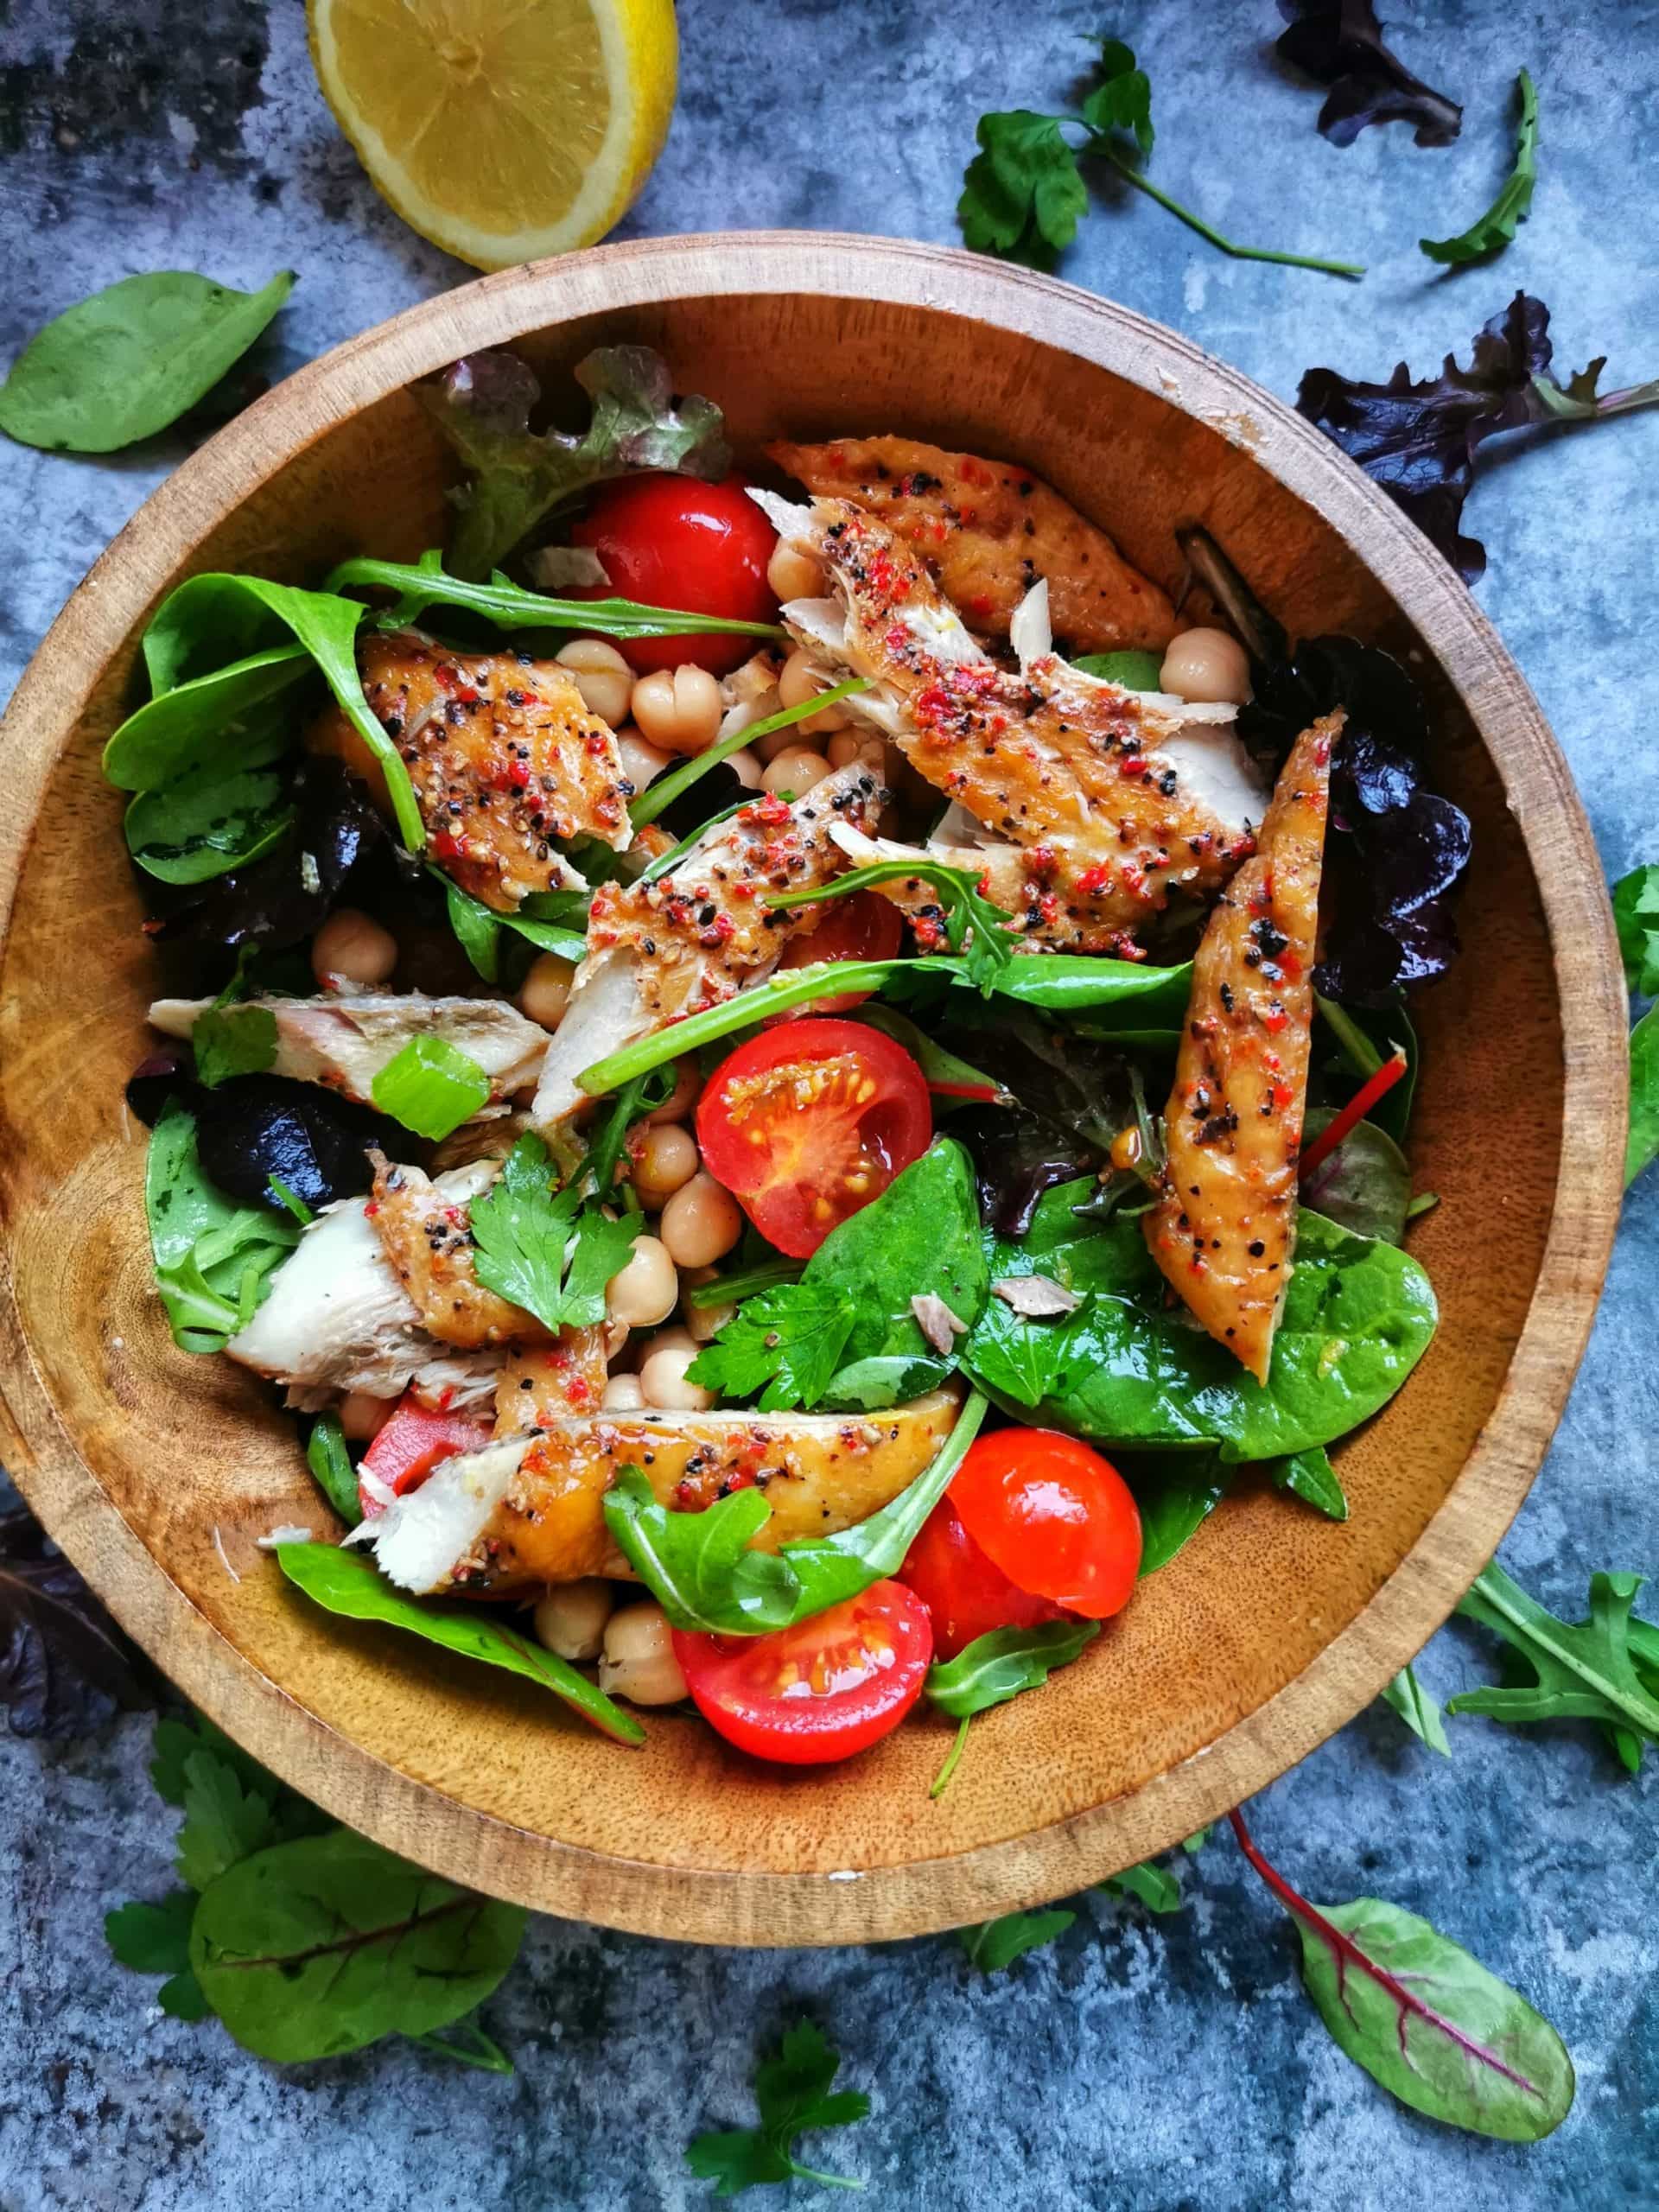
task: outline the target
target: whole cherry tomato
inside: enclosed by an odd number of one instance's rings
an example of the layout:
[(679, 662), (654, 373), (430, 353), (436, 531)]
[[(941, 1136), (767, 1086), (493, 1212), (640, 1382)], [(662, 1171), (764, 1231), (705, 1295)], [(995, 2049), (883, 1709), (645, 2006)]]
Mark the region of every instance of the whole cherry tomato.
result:
[[(774, 621), (779, 603), (766, 578), (777, 536), (736, 475), (713, 485), (674, 474), (645, 473), (616, 480), (599, 488), (588, 515), (572, 528), (572, 540), (596, 550), (609, 582), (571, 593), (574, 597), (622, 596), (658, 607), (761, 622)], [(753, 652), (760, 640), (740, 634), (711, 632), (698, 635), (615, 641), (632, 669), (641, 673), (693, 661), (719, 676), (734, 669)]]

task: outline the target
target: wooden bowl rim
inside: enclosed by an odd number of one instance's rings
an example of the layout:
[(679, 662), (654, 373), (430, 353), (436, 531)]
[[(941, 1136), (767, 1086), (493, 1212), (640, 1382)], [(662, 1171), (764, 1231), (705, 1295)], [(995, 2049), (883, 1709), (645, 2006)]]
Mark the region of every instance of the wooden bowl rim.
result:
[(831, 233), (748, 232), (629, 242), (495, 274), (414, 307), (302, 369), (216, 435), (158, 488), (91, 569), (34, 657), (6, 716), (8, 772), (0, 796), (0, 944), (48, 779), (106, 664), (168, 576), (225, 516), (296, 454), (352, 415), (461, 354), (579, 316), (688, 297), (801, 292), (925, 308), (995, 324), (1103, 366), (1224, 434), (1333, 527), (1433, 650), (1497, 768), (1538, 880), (1559, 993), (1565, 1062), (1561, 1147), (1554, 1210), (1529, 1314), (1491, 1419), (1438, 1512), (1375, 1597), (1300, 1675), (1209, 1746), (1131, 1794), (1039, 1830), (953, 1856), (823, 1876), (682, 1868), (616, 1859), (524, 1831), (443, 1796), (321, 1723), (226, 1642), (149, 1554), (92, 1474), (49, 1402), (25, 1343), (8, 1268), (0, 1275), (0, 1443), (29, 1504), (114, 1613), (194, 1703), (276, 1772), (362, 1833), (448, 1876), (537, 1909), (634, 1932), (726, 1943), (858, 1942), (922, 1935), (1067, 1894), (1173, 1843), (1264, 1787), (1353, 1716), (1437, 1629), (1493, 1550), (1526, 1495), (1562, 1409), (1593, 1318), (1622, 1198), (1627, 1011), (1606, 892), (1587, 823), (1563, 757), (1519, 671), (1461, 580), (1402, 512), (1308, 423), (1179, 334), (1059, 281), (933, 245)]

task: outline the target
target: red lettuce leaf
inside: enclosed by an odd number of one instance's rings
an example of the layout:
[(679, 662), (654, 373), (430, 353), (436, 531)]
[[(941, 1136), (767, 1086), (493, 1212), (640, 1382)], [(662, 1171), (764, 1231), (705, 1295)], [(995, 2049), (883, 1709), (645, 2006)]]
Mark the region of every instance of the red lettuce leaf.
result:
[(1317, 121), (1319, 130), (1338, 146), (1348, 146), (1367, 125), (1403, 119), (1414, 124), (1419, 146), (1445, 146), (1458, 138), (1462, 107), (1408, 72), (1386, 46), (1371, 0), (1279, 0), (1280, 12), (1290, 26), (1278, 39), (1275, 49), (1283, 61), (1330, 89)]
[(126, 1638), (70, 1564), (25, 1509), (0, 1509), (0, 1704), (15, 1734), (60, 1738), (99, 1726), (117, 1707), (132, 1710), (155, 1705), (155, 1683), (147, 1661)]

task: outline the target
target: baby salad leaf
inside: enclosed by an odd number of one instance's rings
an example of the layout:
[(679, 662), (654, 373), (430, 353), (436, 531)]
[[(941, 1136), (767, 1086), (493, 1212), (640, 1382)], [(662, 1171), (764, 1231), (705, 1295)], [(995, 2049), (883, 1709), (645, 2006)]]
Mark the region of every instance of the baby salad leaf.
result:
[[(1351, 1233), (1398, 1244), (1403, 1236), (1411, 1196), (1411, 1173), (1407, 1160), (1394, 1139), (1375, 1122), (1363, 1119), (1309, 1176), (1301, 1191), (1302, 1202)], [(1304, 1148), (1308, 1148), (1336, 1116), (1331, 1109), (1309, 1109), (1304, 1119)]]
[(1649, 864), (1632, 870), (1614, 885), (1611, 894), (1612, 906), (1627, 981), (1631, 990), (1645, 997), (1659, 996), (1659, 865)]
[(205, 1011), (196, 1020), (190, 1039), (198, 1081), (210, 1090), (232, 1077), (266, 1072), (276, 1059), (277, 1033), (275, 1015), (267, 1007), (214, 1007)]
[(410, 1039), (391, 1060), (377, 1071), (370, 1089), (375, 1108), (420, 1136), (441, 1141), (489, 1102), (492, 1087), (488, 1075), (474, 1058), (441, 1037), (419, 1036)]
[(644, 1743), (645, 1731), (574, 1667), (476, 1605), (460, 1612), (429, 1608), (398, 1592), (362, 1555), (327, 1543), (283, 1543), (274, 1548), (283, 1573), (316, 1603), (336, 1615), (399, 1627), (445, 1649), (524, 1676), (552, 1692), (596, 1727), (623, 1744)]
[(300, 1227), (288, 1212), (276, 1209), (233, 1205), (207, 1179), (201, 1167), (194, 1117), (176, 1102), (167, 1108), (151, 1136), (146, 1166), (146, 1205), (158, 1291), (166, 1307), (175, 1343), (188, 1353), (213, 1353), (251, 1319), (268, 1287), (270, 1277), (298, 1241)]
[(1285, 61), (1331, 90), (1318, 118), (1318, 130), (1338, 146), (1348, 146), (1366, 126), (1403, 118), (1414, 125), (1418, 146), (1448, 145), (1459, 135), (1462, 108), (1411, 74), (1386, 46), (1371, 0), (1279, 0), (1280, 11), (1290, 26), (1278, 39), (1276, 51)]
[(478, 1896), (399, 1859), (363, 1837), (338, 1828), (257, 1852), (219, 1876), (204, 1893), (194, 1916), (189, 1958), (204, 1997), (238, 2042), (262, 2057), (284, 2063), (339, 2055), (396, 2032), (420, 2037), (458, 2021), (493, 1992), (518, 1955), (526, 1916), (523, 1909)]
[(1134, 1484), (1141, 1519), (1142, 1546), (1139, 1577), (1142, 1579), (1167, 1563), (1185, 1546), (1226, 1494), (1230, 1476), (1217, 1454), (1193, 1454), (1166, 1463), (1169, 1469)]
[(1075, 1660), (1100, 1630), (1097, 1621), (1069, 1620), (993, 1630), (975, 1639), (950, 1662), (937, 1662), (930, 1668), (925, 1687), (928, 1699), (950, 1718), (965, 1719), (989, 1709), (1045, 1682), (1053, 1670)]
[(629, 1216), (611, 1221), (593, 1206), (584, 1206), (577, 1184), (556, 1192), (547, 1147), (540, 1137), (529, 1131), (518, 1140), (496, 1182), (470, 1204), (476, 1277), (488, 1289), (535, 1314), (550, 1329), (593, 1325), (603, 1319), (606, 1284), (626, 1266), (640, 1227)]
[(451, 494), (461, 515), (450, 553), (456, 573), (464, 577), (486, 577), (540, 521), (597, 483), (638, 470), (673, 471), (713, 481), (723, 476), (731, 463), (719, 407), (695, 395), (676, 402), (667, 363), (647, 346), (600, 347), (579, 362), (573, 373), (593, 403), (590, 425), (581, 437), (555, 429), (532, 433), (529, 421), (541, 397), (540, 383), (526, 365), (512, 353), (490, 349), (457, 360), (436, 384), (416, 388), (438, 428), (470, 473), (471, 481)]
[(1332, 1520), (1344, 1522), (1349, 1516), (1348, 1501), (1325, 1448), (1315, 1446), (1270, 1464), (1268, 1472), (1275, 1487), (1300, 1497)]
[(1590, 1581), (1590, 1618), (1577, 1624), (1564, 1624), (1536, 1603), (1494, 1562), (1488, 1565), (1458, 1607), (1459, 1612), (1496, 1632), (1536, 1679), (1529, 1687), (1486, 1687), (1448, 1699), (1446, 1712), (1480, 1713), (1511, 1726), (1564, 1719), (1588, 1719), (1620, 1732), (1635, 1745), (1659, 1742), (1659, 1683), (1645, 1684), (1632, 1656), (1633, 1633), (1648, 1626), (1631, 1618), (1632, 1604), (1643, 1579), (1635, 1574), (1596, 1573)]
[(349, 1456), (338, 1414), (331, 1410), (317, 1416), (307, 1443), (307, 1462), (312, 1474), (331, 1506), (352, 1527), (357, 1526), (363, 1517), (357, 1473)]
[(1183, 1900), (1179, 1882), (1169, 1871), (1147, 1861), (1130, 1866), (1096, 1885), (1109, 1894), (1133, 1897), (1154, 1914), (1166, 1915), (1181, 1910)]
[(1659, 1154), (1659, 1006), (1654, 1006), (1636, 1024), (1630, 1039), (1630, 1121), (1624, 1179), (1627, 1188)]
[(1409, 1662), (1383, 1688), (1382, 1698), (1407, 1725), (1430, 1749), (1449, 1758), (1450, 1749), (1444, 1728), (1440, 1708), (1436, 1700), (1421, 1685)]
[(296, 274), (284, 270), (256, 293), (241, 293), (189, 271), (163, 271), (126, 277), (65, 311), (31, 339), (0, 388), (0, 429), (20, 442), (56, 451), (106, 453), (131, 444), (173, 423), (207, 392), (262, 333), (288, 298)]
[(958, 1939), (971, 1962), (987, 1974), (1004, 1970), (1023, 1955), (1053, 1942), (1076, 1922), (1076, 1913), (1062, 1907), (1007, 1915), (994, 1921), (958, 1929)]
[(1501, 2139), (1535, 2142), (1552, 2133), (1571, 2108), (1575, 2088), (1572, 2062), (1557, 2032), (1522, 1997), (1420, 1916), (1374, 1897), (1332, 1907), (1315, 1907), (1294, 1891), (1256, 1848), (1237, 1812), (1230, 1816), (1240, 1847), (1296, 1923), (1302, 1942), (1304, 1980), (1325, 2025), (1342, 2050), (1401, 2101), (1436, 2120)]
[(1516, 81), (1520, 108), (1515, 161), (1512, 171), (1491, 206), (1462, 234), (1441, 240), (1419, 239), (1421, 250), (1433, 261), (1450, 265), (1465, 264), (1495, 253), (1514, 240), (1518, 223), (1529, 215), (1535, 184), (1538, 131), (1538, 102), (1530, 74), (1522, 68)]
[(158, 880), (175, 884), (200, 883), (261, 858), (280, 842), (296, 820), (285, 776), (272, 768), (226, 767), (213, 763), (190, 772), (162, 789), (138, 793), (126, 810), (124, 827), (129, 849), (137, 864)]
[(759, 1634), (799, 1624), (897, 1573), (927, 1516), (946, 1491), (985, 1414), (985, 1400), (975, 1393), (966, 1399), (951, 1432), (930, 1465), (887, 1505), (854, 1527), (827, 1537), (794, 1540), (771, 1554), (750, 1548), (772, 1512), (757, 1487), (735, 1491), (701, 1511), (679, 1511), (659, 1504), (639, 1469), (623, 1468), (604, 1500), (604, 1513), (613, 1539), (676, 1627), (725, 1634)]
[(314, 672), (314, 663), (304, 647), (295, 642), (271, 646), (183, 682), (154, 683), (155, 696), (125, 719), (109, 739), (101, 760), (105, 779), (118, 788), (139, 792), (155, 791), (229, 755), (245, 767), (250, 740), (260, 741), (282, 696)]
[(1137, 649), (1128, 649), (1080, 657), (1072, 664), (1085, 672), (1130, 690), (1160, 691), (1162, 658), (1156, 653)]
[(688, 1373), (688, 1380), (715, 1392), (722, 1401), (746, 1399), (765, 1389), (758, 1404), (762, 1413), (813, 1407), (823, 1398), (840, 1363), (857, 1313), (853, 1297), (844, 1287), (801, 1281), (779, 1287), (746, 1300), (715, 1339), (705, 1346)]
[(0, 1512), (0, 1712), (15, 1736), (61, 1738), (92, 1727), (105, 1717), (111, 1705), (137, 1710), (153, 1703), (146, 1662), (102, 1607), (71, 1563), (22, 1506)]
[(716, 2196), (732, 2196), (748, 2188), (798, 2177), (835, 2187), (862, 2188), (863, 2182), (817, 2171), (798, 2162), (792, 2152), (800, 2134), (863, 2120), (870, 2110), (870, 2099), (863, 2092), (830, 2090), (842, 2062), (815, 2024), (804, 2018), (785, 2032), (779, 2052), (759, 2065), (754, 2081), (760, 2126), (696, 2136), (684, 2152), (686, 2165), (696, 2178), (714, 2182)]

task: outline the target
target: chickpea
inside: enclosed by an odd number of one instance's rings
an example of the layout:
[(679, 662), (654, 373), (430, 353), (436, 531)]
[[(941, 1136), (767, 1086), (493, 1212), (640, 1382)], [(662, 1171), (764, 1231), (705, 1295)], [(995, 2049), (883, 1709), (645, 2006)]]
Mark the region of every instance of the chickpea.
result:
[(544, 952), (537, 956), (527, 971), (518, 997), (518, 1007), (528, 1019), (550, 1030), (556, 1030), (565, 1014), (575, 969), (570, 962), (554, 953)]
[(612, 1614), (605, 1628), (599, 1670), (599, 1686), (607, 1694), (620, 1695), (639, 1705), (664, 1705), (678, 1702), (687, 1695), (687, 1686), (673, 1649), (669, 1624), (661, 1608), (653, 1600), (627, 1605)]
[(546, 1649), (571, 1662), (588, 1662), (600, 1656), (606, 1627), (614, 1608), (611, 1586), (601, 1577), (588, 1577), (550, 1587), (533, 1610), (533, 1626), (537, 1639)]
[(671, 764), (673, 755), (642, 738), (631, 724), (617, 732), (619, 751), (624, 776), (632, 785), (636, 795), (643, 791)]
[(661, 1331), (651, 1342), (641, 1362), (638, 1378), (645, 1408), (698, 1412), (709, 1410), (715, 1402), (715, 1393), (686, 1379), (686, 1371), (699, 1355), (700, 1348), (686, 1328), (677, 1326)]
[(643, 1117), (646, 1126), (652, 1128), (684, 1122), (696, 1104), (702, 1085), (701, 1066), (696, 1055), (687, 1055), (676, 1063), (676, 1080), (674, 1089), (664, 1103)]
[(804, 747), (792, 747), (777, 753), (761, 779), (763, 787), (767, 792), (799, 798), (831, 773), (830, 760)]
[(557, 662), (569, 671), (588, 711), (615, 728), (627, 715), (633, 683), (633, 674), (623, 655), (605, 639), (581, 637), (566, 645), (556, 656)]
[(747, 790), (760, 790), (762, 786), (763, 771), (761, 760), (753, 748), (744, 747), (728, 756), (726, 764)]
[(626, 1322), (631, 1327), (649, 1327), (665, 1319), (678, 1301), (677, 1272), (664, 1243), (653, 1236), (643, 1235), (633, 1239), (630, 1259), (607, 1286), (607, 1313), (611, 1319)]
[(657, 1211), (696, 1173), (700, 1162), (696, 1141), (683, 1127), (671, 1123), (647, 1127), (630, 1147), (632, 1186), (647, 1211)]
[(1162, 665), (1160, 688), (1191, 702), (1243, 702), (1250, 697), (1249, 659), (1243, 646), (1230, 634), (1212, 628), (1196, 628), (1179, 635), (1168, 646)]
[[(734, 1314), (737, 1309), (735, 1304), (698, 1305), (685, 1298), (683, 1306), (684, 1328), (695, 1344), (701, 1346), (709, 1342)], [(683, 1286), (699, 1287), (718, 1280), (717, 1271), (710, 1266), (688, 1271), (682, 1278)]]
[(601, 1408), (608, 1411), (640, 1411), (644, 1407), (645, 1402), (639, 1378), (637, 1375), (624, 1374), (608, 1377), (601, 1398)]
[(836, 770), (849, 766), (858, 758), (868, 741), (855, 730), (849, 728), (836, 732), (830, 738), (826, 746), (825, 756), (831, 769)]
[(656, 671), (635, 682), (632, 696), (632, 717), (647, 741), (672, 753), (695, 754), (702, 752), (716, 737), (724, 712), (719, 684), (710, 671), (687, 662), (671, 671)]
[(314, 974), (323, 988), (338, 990), (347, 985), (370, 988), (389, 980), (399, 957), (397, 944), (392, 934), (365, 913), (353, 908), (340, 908), (325, 921), (314, 938), (311, 957)]
[[(834, 679), (814, 662), (806, 649), (798, 647), (788, 657), (779, 675), (778, 686), (780, 705), (785, 708), (798, 707), (831, 685)], [(839, 703), (807, 716), (793, 728), (801, 734), (824, 734), (845, 726), (848, 717)]]
[(376, 1436), (393, 1411), (396, 1401), (375, 1396), (362, 1391), (352, 1391), (343, 1397), (338, 1408), (338, 1416), (343, 1434), (349, 1442), (368, 1443)]
[(766, 573), (768, 587), (781, 602), (799, 598), (823, 596), (825, 587), (825, 576), (818, 562), (804, 550), (780, 539), (772, 553)]
[(667, 1200), (658, 1225), (662, 1244), (677, 1268), (708, 1266), (722, 1257), (736, 1245), (742, 1235), (743, 1216), (737, 1204), (728, 1191), (706, 1172), (698, 1172)]

